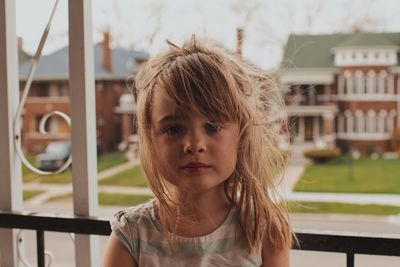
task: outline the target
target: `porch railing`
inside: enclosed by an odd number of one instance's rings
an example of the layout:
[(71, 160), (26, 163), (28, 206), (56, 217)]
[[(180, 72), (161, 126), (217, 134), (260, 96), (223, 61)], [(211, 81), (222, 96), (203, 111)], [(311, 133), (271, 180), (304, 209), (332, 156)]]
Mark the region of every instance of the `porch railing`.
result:
[[(350, 232), (318, 231), (313, 231), (309, 230), (303, 231), (298, 230), (296, 233), (299, 240), (299, 245), (296, 245), (292, 248), (296, 250), (346, 253), (346, 267), (354, 267), (354, 258), (355, 254), (377, 255), (384, 256), (396, 256), (400, 257), (400, 235), (368, 234), (362, 234)], [(37, 263), (38, 267), (45, 267), (44, 232), (47, 231), (93, 235), (109, 235), (111, 231), (108, 219), (104, 218), (88, 217), (82, 217), (62, 215), (56, 215), (24, 213), (15, 213), (0, 212), (0, 228), (22, 229), (35, 230), (37, 242)]]

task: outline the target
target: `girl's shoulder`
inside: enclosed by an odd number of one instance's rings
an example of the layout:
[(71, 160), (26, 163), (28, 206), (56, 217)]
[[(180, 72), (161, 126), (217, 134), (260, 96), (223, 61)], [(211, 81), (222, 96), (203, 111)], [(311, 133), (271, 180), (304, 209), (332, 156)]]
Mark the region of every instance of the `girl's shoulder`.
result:
[(156, 223), (154, 213), (154, 200), (145, 203), (137, 206), (130, 207), (126, 209), (118, 211), (112, 218), (110, 221), (111, 228), (113, 233), (118, 239), (128, 250), (137, 263), (139, 259), (139, 243), (141, 238), (143, 238), (143, 233), (154, 232), (158, 232), (160, 228), (158, 224)]
[(155, 222), (154, 204), (155, 200), (154, 199), (145, 203), (127, 208), (128, 209), (121, 210), (114, 214), (114, 215), (110, 222), (112, 230), (121, 229), (128, 227), (132, 228), (139, 227), (154, 228), (158, 228), (158, 226)]

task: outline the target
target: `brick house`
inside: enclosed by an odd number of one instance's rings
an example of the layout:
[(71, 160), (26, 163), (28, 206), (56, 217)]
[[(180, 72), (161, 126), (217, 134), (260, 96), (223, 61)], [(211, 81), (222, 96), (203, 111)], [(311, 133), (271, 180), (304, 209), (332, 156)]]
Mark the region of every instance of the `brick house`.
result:
[[(40, 59), (24, 109), (22, 129), (24, 147), (28, 153), (35, 153), (42, 150), (49, 141), (70, 139), (70, 130), (64, 120), (57, 116), (53, 116), (47, 123), (46, 128), (50, 133), (46, 135), (40, 134), (38, 130), (40, 120), (45, 114), (56, 110), (69, 114), (70, 103), (69, 96), (69, 79), (68, 46)], [(94, 45), (94, 58), (96, 101), (96, 113), (97, 139), (103, 150), (112, 150), (121, 142), (121, 117), (113, 111), (118, 106), (120, 97), (127, 91), (127, 78), (135, 74), (142, 63), (147, 60), (148, 54), (142, 51), (126, 50), (118, 48), (110, 49), (110, 34), (105, 32), (103, 42)], [(20, 88), (23, 88), (31, 63), (20, 64)]]
[(279, 73), (281, 81), (286, 87), (284, 95), (291, 127), (290, 137), (291, 143), (313, 143), (318, 145), (335, 144), (345, 151), (356, 150), (364, 153), (389, 151), (393, 149), (393, 134), (396, 128), (400, 128), (400, 64), (399, 60), (400, 38), (400, 33), (363, 33), (359, 32), (348, 34), (315, 35), (290, 35), (285, 48), (283, 61)]

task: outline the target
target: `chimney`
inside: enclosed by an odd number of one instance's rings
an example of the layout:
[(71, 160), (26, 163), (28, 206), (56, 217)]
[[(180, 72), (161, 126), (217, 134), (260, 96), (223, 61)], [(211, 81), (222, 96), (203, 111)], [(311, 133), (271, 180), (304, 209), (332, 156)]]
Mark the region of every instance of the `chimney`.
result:
[(23, 38), (19, 36), (17, 39), (18, 48), (19, 50), (23, 50)]
[(240, 56), (242, 55), (242, 51), (243, 37), (243, 29), (241, 28), (237, 28), (236, 32), (237, 36), (236, 35), (237, 45), (237, 49), (236, 53)]
[(110, 33), (108, 32), (104, 32), (104, 37), (102, 47), (102, 67), (106, 70), (111, 73), (112, 71), (112, 53), (110, 47), (110, 38), (111, 40)]

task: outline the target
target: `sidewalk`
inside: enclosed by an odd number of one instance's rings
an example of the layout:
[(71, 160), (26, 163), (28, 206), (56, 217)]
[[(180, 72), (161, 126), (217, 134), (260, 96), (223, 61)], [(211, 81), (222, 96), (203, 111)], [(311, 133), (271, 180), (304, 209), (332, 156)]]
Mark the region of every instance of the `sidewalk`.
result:
[[(26, 183), (23, 187), (24, 190), (40, 190), (45, 192), (26, 201), (26, 205), (35, 206), (39, 206), (44, 204), (48, 200), (53, 197), (67, 195), (71, 193), (73, 189), (72, 184), (53, 184), (31, 183)], [(100, 185), (98, 188), (98, 192), (114, 193), (133, 194), (137, 194), (152, 195), (151, 189), (145, 188), (124, 187), (118, 186), (104, 186)], [(98, 181), (114, 175), (121, 172), (133, 167), (138, 164), (138, 160), (131, 160), (125, 163), (98, 173)]]

